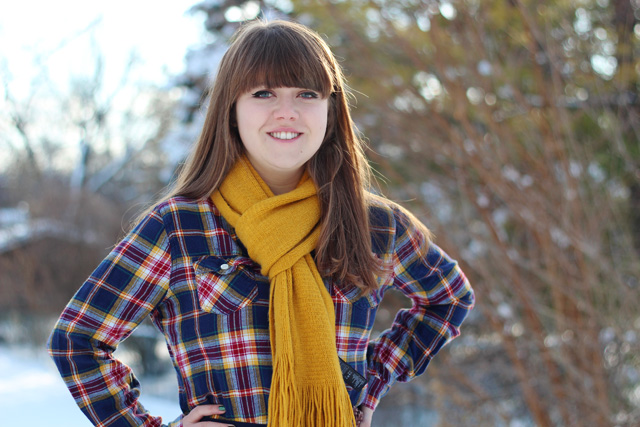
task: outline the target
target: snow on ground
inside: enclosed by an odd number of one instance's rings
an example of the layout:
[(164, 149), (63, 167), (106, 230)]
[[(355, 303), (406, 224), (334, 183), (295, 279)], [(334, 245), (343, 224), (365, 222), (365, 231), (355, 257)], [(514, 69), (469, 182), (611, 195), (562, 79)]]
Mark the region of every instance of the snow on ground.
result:
[[(48, 427), (88, 427), (92, 425), (78, 408), (59, 375), (57, 370), (43, 349), (42, 354), (36, 353), (31, 349), (26, 349), (0, 346), (0, 414), (2, 414), (2, 425), (7, 426), (37, 427), (46, 425)], [(164, 424), (174, 420), (180, 412), (178, 402), (151, 396), (145, 396), (144, 389), (140, 401), (154, 416), (162, 416)]]

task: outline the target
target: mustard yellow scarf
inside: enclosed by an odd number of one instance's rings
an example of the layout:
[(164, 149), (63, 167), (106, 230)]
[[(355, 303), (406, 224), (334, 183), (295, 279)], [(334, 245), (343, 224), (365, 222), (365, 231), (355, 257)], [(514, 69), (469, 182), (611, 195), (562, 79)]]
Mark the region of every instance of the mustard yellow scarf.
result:
[(335, 316), (333, 303), (310, 253), (315, 248), (319, 233), (320, 207), (314, 183), (306, 173), (295, 190), (275, 197), (245, 157), (241, 157), (218, 189), (212, 195), (212, 200), (225, 218), (235, 229), (238, 236), (247, 249), (250, 257), (260, 265), (262, 273), (270, 280), (270, 332), (273, 372), (269, 401), (268, 425), (283, 427), (352, 427), (355, 423), (352, 408), (340, 370), (335, 339)]

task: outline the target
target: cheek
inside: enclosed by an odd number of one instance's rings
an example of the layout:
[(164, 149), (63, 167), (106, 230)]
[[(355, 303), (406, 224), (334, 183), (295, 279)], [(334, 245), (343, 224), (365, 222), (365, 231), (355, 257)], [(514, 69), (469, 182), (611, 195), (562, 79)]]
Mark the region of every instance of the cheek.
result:
[(323, 107), (319, 109), (318, 113), (316, 115), (317, 119), (316, 124), (317, 122), (317, 132), (323, 136), (327, 133), (328, 127), (330, 124), (328, 102)]
[(324, 119), (320, 121), (318, 125), (320, 135), (321, 134), (324, 138), (324, 136), (327, 132), (328, 128), (328, 117), (323, 115)]
[(237, 129), (240, 136), (242, 138), (249, 135), (254, 130), (257, 117), (257, 112), (245, 104), (244, 104), (239, 101), (235, 109), (235, 116)]
[(246, 111), (247, 107), (241, 102), (239, 101), (236, 105), (234, 109), (234, 115), (236, 119), (236, 123), (240, 126), (240, 124), (244, 124), (245, 119), (246, 115)]
[(250, 126), (247, 125), (246, 116), (244, 121), (239, 118), (238, 121), (237, 133), (239, 138), (239, 141), (243, 148), (248, 152), (252, 152), (257, 145), (255, 133)]

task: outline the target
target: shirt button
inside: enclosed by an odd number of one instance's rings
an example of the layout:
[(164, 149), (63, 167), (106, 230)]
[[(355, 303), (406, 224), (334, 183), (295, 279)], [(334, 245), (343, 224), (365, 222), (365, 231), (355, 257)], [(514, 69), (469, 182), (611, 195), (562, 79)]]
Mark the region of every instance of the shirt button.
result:
[(220, 268), (222, 272), (222, 273), (226, 273), (229, 268), (229, 265), (225, 263), (220, 266)]

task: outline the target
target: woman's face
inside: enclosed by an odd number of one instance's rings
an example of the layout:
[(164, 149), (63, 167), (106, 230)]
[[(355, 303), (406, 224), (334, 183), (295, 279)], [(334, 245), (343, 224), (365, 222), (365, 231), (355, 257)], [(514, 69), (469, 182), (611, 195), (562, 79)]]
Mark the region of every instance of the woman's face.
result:
[(236, 103), (236, 115), (239, 134), (249, 159), (255, 169), (276, 194), (292, 190), (298, 182), (303, 172), (305, 163), (319, 150), (326, 132), (328, 111), (328, 98), (322, 98), (320, 93), (310, 89), (286, 87), (276, 88), (257, 87), (239, 97)]

